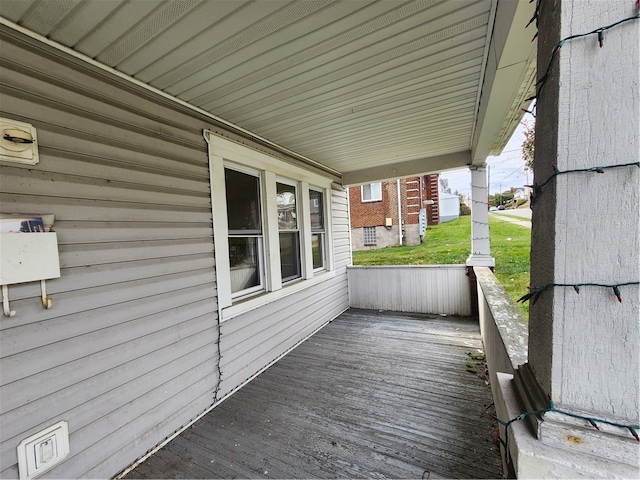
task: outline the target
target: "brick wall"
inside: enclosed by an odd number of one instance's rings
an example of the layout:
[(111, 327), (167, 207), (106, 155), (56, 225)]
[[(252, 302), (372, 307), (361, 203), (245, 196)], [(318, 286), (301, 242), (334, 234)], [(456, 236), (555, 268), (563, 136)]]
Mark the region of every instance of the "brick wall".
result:
[(427, 211), (428, 225), (439, 224), (439, 175), (428, 175), (423, 177), (424, 181), (423, 188), (425, 193), (424, 200), (433, 200), (433, 205), (425, 205)]
[[(360, 186), (349, 188), (350, 220), (354, 250), (365, 248), (379, 248), (398, 244), (398, 210), (397, 185), (396, 180), (381, 182), (382, 199), (378, 201), (362, 202), (362, 190)], [(419, 214), (421, 207), (426, 208), (428, 224), (439, 224), (438, 197), (438, 189), (439, 183), (438, 174), (400, 179), (400, 199), (402, 213), (404, 244), (420, 244), (419, 228)], [(376, 246), (368, 247), (363, 245), (363, 234), (361, 230), (364, 227), (382, 227), (376, 229), (378, 241)], [(386, 218), (391, 218), (392, 226), (386, 233)], [(431, 200), (435, 203), (431, 205), (425, 204), (427, 200)]]
[(413, 177), (401, 180), (401, 188), (403, 200), (403, 215), (405, 224), (419, 224), (419, 214), (421, 206), (421, 187), (422, 177)]
[(390, 217), (393, 219), (393, 223), (397, 225), (397, 206), (395, 186), (395, 182), (382, 182), (382, 201), (362, 202), (362, 190), (360, 186), (349, 188), (349, 195), (351, 222), (351, 228), (361, 228), (367, 226), (385, 226), (386, 218)]

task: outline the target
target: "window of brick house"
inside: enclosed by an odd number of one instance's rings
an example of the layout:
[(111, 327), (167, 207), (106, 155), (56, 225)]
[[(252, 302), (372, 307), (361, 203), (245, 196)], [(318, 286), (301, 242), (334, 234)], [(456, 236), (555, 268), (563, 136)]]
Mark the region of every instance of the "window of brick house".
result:
[(377, 243), (376, 232), (376, 227), (364, 227), (364, 245), (376, 245)]
[(382, 199), (382, 195), (381, 182), (376, 182), (378, 183), (374, 183), (366, 184), (361, 186), (362, 202), (366, 202), (381, 201)]

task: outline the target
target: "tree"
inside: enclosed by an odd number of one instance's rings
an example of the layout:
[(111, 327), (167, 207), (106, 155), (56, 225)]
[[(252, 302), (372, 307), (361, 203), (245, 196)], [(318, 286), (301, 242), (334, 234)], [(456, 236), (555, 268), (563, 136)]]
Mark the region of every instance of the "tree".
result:
[(497, 206), (506, 204), (514, 199), (514, 194), (509, 190), (503, 191), (505, 192), (495, 194), (490, 198), (490, 202), (492, 206)]
[(530, 124), (525, 120), (521, 123), (525, 126), (524, 136), (525, 134), (525, 139), (522, 144), (522, 156), (525, 163), (525, 168), (532, 170), (533, 169), (534, 155), (535, 124), (535, 122)]

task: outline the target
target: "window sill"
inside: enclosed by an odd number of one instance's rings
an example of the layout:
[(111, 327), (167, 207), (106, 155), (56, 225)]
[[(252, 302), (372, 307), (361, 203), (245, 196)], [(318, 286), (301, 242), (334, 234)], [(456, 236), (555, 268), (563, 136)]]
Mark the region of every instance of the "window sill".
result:
[(275, 291), (269, 292), (241, 301), (238, 303), (222, 309), (221, 323), (261, 307), (265, 305), (281, 299), (321, 283), (335, 277), (335, 271), (325, 271), (315, 275), (312, 279), (297, 281), (287, 284), (280, 289)]

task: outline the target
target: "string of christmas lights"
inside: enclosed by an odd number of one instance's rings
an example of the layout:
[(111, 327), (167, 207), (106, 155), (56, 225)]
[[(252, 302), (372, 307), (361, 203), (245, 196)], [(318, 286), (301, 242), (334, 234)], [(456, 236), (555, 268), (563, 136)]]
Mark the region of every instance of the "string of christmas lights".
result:
[(521, 111), (522, 111), (531, 115), (532, 115), (535, 120), (536, 116), (534, 109), (529, 110), (529, 109), (522, 108)]
[(507, 421), (502, 420), (495, 415), (491, 416), (501, 425), (505, 427), (505, 439), (500, 441), (505, 449), (505, 456), (508, 466), (511, 466), (511, 459), (509, 453), (509, 426), (513, 423), (522, 420), (532, 415), (541, 415), (548, 412), (553, 412), (574, 418), (584, 420), (597, 430), (601, 430), (598, 424), (605, 424), (620, 428), (627, 429), (636, 440), (640, 442), (640, 436), (637, 434), (640, 429), (640, 425), (632, 424), (622, 424), (593, 417), (588, 417), (564, 411), (556, 408), (550, 394), (548, 394), (549, 404), (547, 408), (529, 412), (524, 412)]
[[(473, 203), (477, 204), (484, 205), (488, 206), (489, 205), (488, 201), (478, 200), (476, 200), (472, 198), (471, 201)], [(482, 186), (471, 184), (471, 188), (478, 188), (486, 190), (487, 188), (486, 186)], [(483, 223), (481, 222), (475, 222), (478, 223)], [(488, 225), (487, 223), (484, 224)]]
[[(528, 28), (535, 20), (536, 28), (537, 29), (538, 29), (538, 21), (539, 15), (540, 1), (542, 0), (537, 0), (536, 5), (535, 11), (533, 16), (529, 21), (525, 27), (525, 29)], [(538, 36), (538, 32), (537, 30), (535, 34), (534, 36), (531, 41), (531, 42), (535, 41)], [(534, 0), (530, 0), (529, 3), (533, 3)]]
[(530, 198), (532, 207), (537, 198), (542, 192), (543, 187), (547, 185), (551, 180), (560, 175), (571, 173), (587, 172), (604, 174), (606, 169), (620, 168), (632, 166), (636, 166), (640, 168), (640, 162), (630, 162), (632, 163), (616, 164), (577, 169), (572, 169), (561, 171), (557, 169), (556, 165), (552, 166), (553, 170), (553, 174), (540, 184), (535, 183), (531, 185), (525, 185), (533, 190)]
[(591, 283), (589, 282), (572, 284), (568, 283), (554, 283), (538, 286), (533, 285), (528, 287), (530, 291), (517, 300), (522, 303), (531, 300), (531, 305), (534, 305), (544, 291), (557, 287), (572, 287), (578, 295), (580, 292), (580, 288), (585, 287), (597, 287), (610, 288), (613, 290), (614, 294), (620, 303), (622, 302), (620, 287), (634, 285), (640, 285), (640, 282), (636, 281), (627, 282), (612, 284)]
[[(640, 19), (640, 1), (636, 2), (636, 4), (638, 11), (636, 15), (629, 17), (623, 19), (608, 25), (598, 28), (586, 33), (571, 35), (560, 40), (553, 50), (547, 67), (544, 73), (535, 85), (536, 87), (536, 94), (526, 99), (525, 102), (531, 101), (539, 98), (548, 78), (556, 56), (565, 43), (568, 41), (593, 35), (597, 35), (599, 47), (602, 48), (604, 44), (604, 37), (607, 30), (630, 21)], [(535, 19), (537, 25), (538, 12), (539, 4), (536, 9), (536, 12), (529, 24)], [(533, 39), (534, 41), (537, 36), (537, 32)]]

